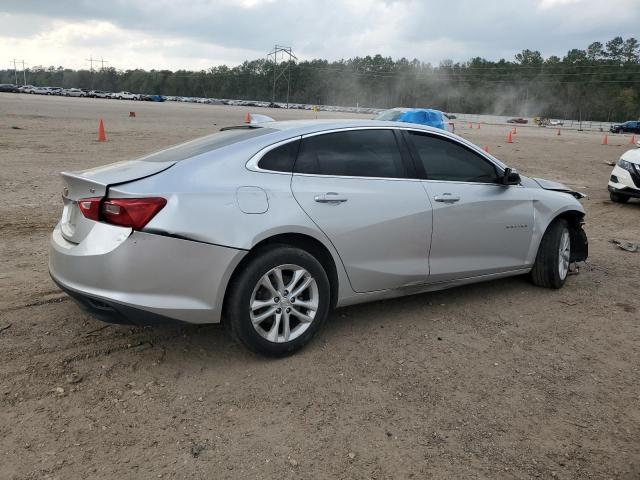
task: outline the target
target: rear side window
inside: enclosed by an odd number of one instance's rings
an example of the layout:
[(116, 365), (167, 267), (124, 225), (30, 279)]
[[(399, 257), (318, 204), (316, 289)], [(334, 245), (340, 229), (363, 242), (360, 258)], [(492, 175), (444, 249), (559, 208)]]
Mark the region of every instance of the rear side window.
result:
[(409, 132), (409, 137), (425, 170), (427, 178), (432, 180), (493, 183), (497, 181), (497, 174), (495, 166), (480, 156), (463, 146), (448, 140), (416, 132)]
[(258, 163), (258, 167), (265, 170), (284, 172), (292, 173), (293, 167), (299, 147), (300, 141), (296, 140), (275, 148), (266, 153), (260, 160)]
[(377, 129), (370, 130), (355, 130), (317, 135), (303, 139), (298, 158), (295, 164), (295, 172), (300, 173), (339, 176), (402, 178), (406, 176), (400, 152), (394, 134), (391, 130)]

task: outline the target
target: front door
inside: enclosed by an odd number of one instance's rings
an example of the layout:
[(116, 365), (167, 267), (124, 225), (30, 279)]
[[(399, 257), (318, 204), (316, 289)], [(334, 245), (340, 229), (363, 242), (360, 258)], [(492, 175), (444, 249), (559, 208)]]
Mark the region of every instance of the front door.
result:
[(430, 281), (435, 282), (509, 271), (525, 268), (533, 233), (533, 199), (529, 189), (518, 185), (506, 186), (498, 183), (498, 170), (495, 165), (469, 148), (440, 136), (411, 131), (406, 137), (424, 170), (425, 178), (423, 185), (433, 204), (433, 230), (430, 254)]

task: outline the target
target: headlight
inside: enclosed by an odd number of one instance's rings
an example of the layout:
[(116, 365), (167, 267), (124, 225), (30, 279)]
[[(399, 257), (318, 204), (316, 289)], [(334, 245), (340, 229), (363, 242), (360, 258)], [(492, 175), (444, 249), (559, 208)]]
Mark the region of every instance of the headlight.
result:
[(620, 158), (618, 162), (618, 166), (630, 172), (634, 172), (634, 164), (631, 163), (621, 158)]

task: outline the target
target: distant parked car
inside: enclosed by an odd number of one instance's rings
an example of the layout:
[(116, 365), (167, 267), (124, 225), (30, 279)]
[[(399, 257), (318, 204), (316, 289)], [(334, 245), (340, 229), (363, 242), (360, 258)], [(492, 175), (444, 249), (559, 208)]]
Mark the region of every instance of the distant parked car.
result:
[(86, 97), (88, 93), (86, 93), (80, 89), (76, 88), (72, 88), (64, 91), (63, 95), (69, 97)]
[(48, 95), (61, 95), (63, 91), (64, 90), (60, 87), (47, 87), (48, 91)]
[(48, 87), (40, 87), (36, 86), (36, 87), (31, 88), (29, 92), (31, 94), (46, 95), (50, 94), (50, 91)]
[(528, 122), (528, 120), (520, 117), (516, 118), (512, 118), (508, 120), (507, 119), (507, 123), (523, 124), (527, 124)]
[(20, 91), (18, 86), (14, 84), (0, 84), (0, 92), (6, 92), (17, 93)]
[(35, 88), (33, 85), (25, 85), (18, 87), (18, 89), (21, 93), (31, 93), (32, 89)]
[(136, 94), (129, 92), (123, 91), (115, 93), (112, 93), (110, 97), (113, 98), (123, 100), (123, 99), (130, 100), (140, 100), (141, 96), (140, 94)]
[(429, 126), (445, 130), (450, 130), (446, 127), (450, 124), (444, 114), (440, 111), (431, 109), (413, 108), (394, 108), (383, 112), (374, 118), (374, 120), (403, 122)]
[(621, 124), (615, 124), (610, 127), (610, 132), (615, 133), (640, 133), (640, 122), (636, 121), (627, 121)]
[(106, 92), (101, 90), (91, 90), (88, 92), (88, 96), (94, 98), (108, 98), (111, 94), (110, 92)]

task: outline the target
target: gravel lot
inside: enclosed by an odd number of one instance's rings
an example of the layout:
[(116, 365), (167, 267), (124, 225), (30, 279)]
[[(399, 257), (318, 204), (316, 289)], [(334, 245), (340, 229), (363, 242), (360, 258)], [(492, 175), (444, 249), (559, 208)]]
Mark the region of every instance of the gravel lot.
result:
[[(49, 279), (47, 268), (48, 236), (62, 211), (59, 171), (81, 169), (130, 158), (243, 121), (243, 108), (176, 103), (154, 103), (0, 94), (0, 475), (2, 479), (151, 478), (376, 478), (454, 479), (483, 478), (639, 479), (640, 467), (640, 253), (624, 252), (608, 242), (613, 238), (640, 241), (640, 202), (620, 205), (609, 202), (606, 185), (612, 162), (627, 148), (628, 137), (610, 135), (610, 146), (601, 146), (602, 133), (565, 132), (558, 138), (555, 128), (519, 127), (513, 144), (504, 143), (508, 127), (487, 125), (471, 130), (462, 122), (457, 131), (525, 174), (559, 180), (585, 193), (590, 260), (558, 292), (534, 287), (522, 277), (336, 310), (310, 346), (290, 359), (268, 360), (252, 355), (228, 338), (220, 326), (144, 329), (102, 324), (83, 313)], [(312, 111), (260, 110), (277, 118), (314, 118)], [(104, 118), (109, 142), (95, 142), (99, 117)]]

